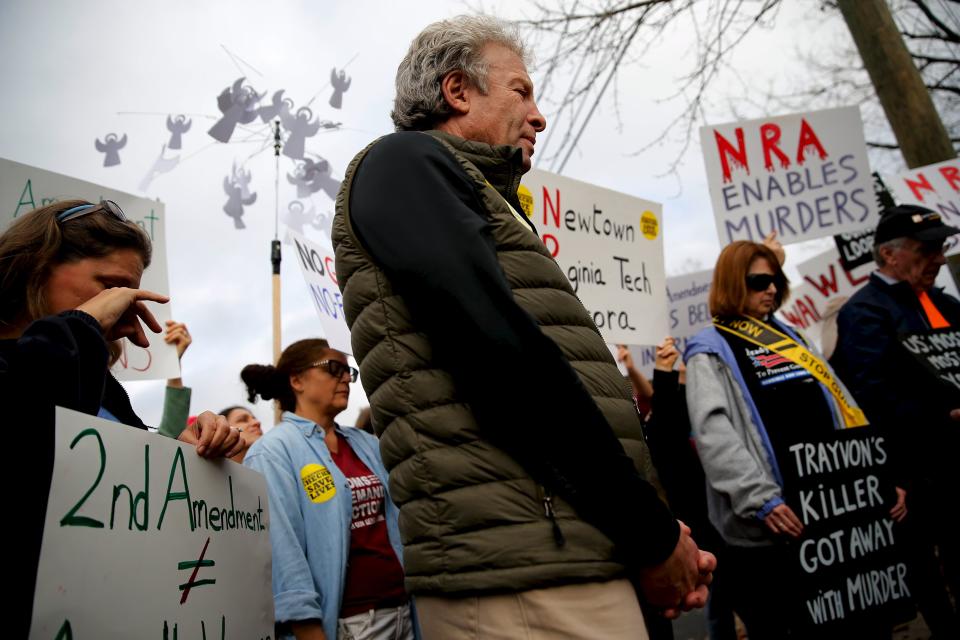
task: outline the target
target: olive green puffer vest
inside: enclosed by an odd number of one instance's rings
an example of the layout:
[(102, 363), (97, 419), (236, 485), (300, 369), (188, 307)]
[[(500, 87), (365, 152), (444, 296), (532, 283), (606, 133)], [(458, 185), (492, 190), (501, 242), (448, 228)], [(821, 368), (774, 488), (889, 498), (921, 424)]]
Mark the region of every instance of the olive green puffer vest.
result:
[[(372, 144), (351, 161), (338, 196), (332, 236), (336, 257), (336, 272), (344, 298), (345, 315), (352, 334), (352, 344), (377, 427), (381, 432), (381, 453), (390, 474), (390, 491), (399, 508), (407, 587), (414, 594), (459, 594), (495, 591), (516, 591), (571, 583), (611, 579), (624, 571), (613, 558), (613, 543), (597, 529), (579, 518), (569, 505), (554, 496), (554, 511), (566, 542), (556, 542), (552, 523), (545, 513), (544, 491), (515, 460), (485, 439), (468, 406), (459, 400), (453, 378), (434, 361), (430, 341), (418, 328), (402, 299), (394, 293), (390, 280), (365, 251), (350, 226), (349, 209), (353, 175)], [(537, 320), (545, 334), (555, 341), (644, 475), (652, 480), (653, 472), (630, 391), (587, 311), (576, 297), (568, 281), (537, 235), (515, 217), (501, 193), (516, 194), (520, 171), (504, 171), (505, 148), (470, 142), (431, 130), (477, 186), (497, 250), (498, 259), (517, 303)]]

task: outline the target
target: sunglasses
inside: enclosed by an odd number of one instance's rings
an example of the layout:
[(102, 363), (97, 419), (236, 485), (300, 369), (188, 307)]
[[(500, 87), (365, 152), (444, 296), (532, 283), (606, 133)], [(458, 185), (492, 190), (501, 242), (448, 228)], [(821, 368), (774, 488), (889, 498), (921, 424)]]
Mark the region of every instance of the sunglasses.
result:
[(100, 211), (104, 211), (112, 215), (123, 223), (129, 221), (120, 207), (116, 203), (111, 200), (104, 200), (97, 204), (86, 204), (73, 207), (57, 214), (57, 222), (62, 223), (93, 213)]
[(748, 274), (746, 277), (746, 284), (749, 289), (758, 292), (762, 292), (767, 290), (771, 284), (777, 284), (777, 277), (772, 274)]
[(349, 373), (350, 381), (356, 383), (358, 376), (358, 370), (338, 360), (323, 360), (314, 363), (310, 366), (322, 369), (335, 378), (340, 379), (345, 373)]

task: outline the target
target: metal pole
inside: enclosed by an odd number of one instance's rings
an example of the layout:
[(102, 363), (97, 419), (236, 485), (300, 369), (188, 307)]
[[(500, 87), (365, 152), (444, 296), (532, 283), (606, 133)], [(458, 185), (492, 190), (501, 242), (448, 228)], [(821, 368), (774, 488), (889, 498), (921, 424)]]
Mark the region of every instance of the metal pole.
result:
[[(275, 366), (278, 362), (281, 354), (281, 281), (280, 276), (281, 254), (281, 243), (279, 239), (279, 159), (281, 147), (280, 120), (275, 120), (274, 125), (275, 177), (275, 234), (271, 244), (272, 285), (273, 295), (273, 359)], [(279, 405), (275, 403), (274, 416), (276, 425), (280, 420), (280, 410)]]

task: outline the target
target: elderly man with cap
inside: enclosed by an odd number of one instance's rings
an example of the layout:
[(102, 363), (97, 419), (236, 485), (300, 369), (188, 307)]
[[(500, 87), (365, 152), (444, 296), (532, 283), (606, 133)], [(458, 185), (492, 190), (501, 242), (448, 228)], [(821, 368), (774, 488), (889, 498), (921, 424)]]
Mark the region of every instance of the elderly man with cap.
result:
[(938, 545), (944, 574), (953, 591), (960, 596), (957, 553), (960, 535), (955, 518), (944, 513), (956, 505), (957, 477), (954, 467), (960, 441), (960, 410), (943, 390), (917, 373), (907, 351), (898, 343), (900, 334), (925, 332), (943, 328), (960, 328), (960, 302), (933, 285), (945, 260), (944, 251), (947, 238), (960, 233), (960, 229), (945, 224), (939, 214), (920, 206), (901, 205), (886, 210), (877, 226), (873, 253), (878, 268), (865, 286), (852, 296), (839, 313), (837, 346), (831, 362), (839, 376), (846, 383), (872, 424), (886, 432), (898, 486), (907, 488), (909, 513), (907, 531), (914, 557), (911, 565), (913, 594), (935, 637), (960, 637), (956, 614), (945, 591), (933, 547)]

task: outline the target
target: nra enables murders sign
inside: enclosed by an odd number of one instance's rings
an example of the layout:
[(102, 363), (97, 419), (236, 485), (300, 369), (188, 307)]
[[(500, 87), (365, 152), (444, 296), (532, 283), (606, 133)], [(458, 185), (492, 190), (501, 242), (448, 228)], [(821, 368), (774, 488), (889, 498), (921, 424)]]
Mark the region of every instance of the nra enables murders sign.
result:
[(545, 245), (566, 275), (574, 291), (586, 308), (606, 342), (612, 344), (656, 344), (667, 335), (666, 282), (663, 253), (662, 206), (656, 203), (539, 170), (532, 170), (524, 176), (518, 195), (526, 215), (533, 220)]
[[(0, 158), (0, 233), (18, 217), (32, 210), (61, 200), (80, 199), (95, 203), (105, 199), (113, 200), (119, 205), (128, 219), (138, 225), (150, 238), (152, 246), (152, 260), (141, 279), (141, 288), (169, 296), (165, 227), (165, 208), (163, 203), (136, 196), (31, 166)], [(120, 380), (145, 380), (175, 378), (181, 375), (175, 346), (166, 344), (161, 334), (155, 334), (146, 327), (144, 332), (151, 345), (145, 350), (124, 339), (118, 342), (122, 350), (119, 361), (112, 367), (113, 374)], [(171, 319), (170, 302), (164, 305), (144, 302), (163, 327), (164, 321)]]
[(271, 639), (274, 629), (267, 489), (263, 475), (228, 460), (209, 461), (198, 456), (192, 446), (127, 426), (57, 407), (54, 464), (39, 562), (30, 635), (31, 640), (122, 638), (202, 638), (225, 640), (229, 638)]
[(721, 245), (737, 240), (760, 241), (772, 231), (776, 231), (779, 240), (784, 244), (861, 230), (876, 224), (877, 209), (858, 107), (846, 107), (701, 127), (700, 134), (712, 203)]

